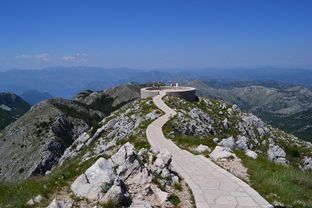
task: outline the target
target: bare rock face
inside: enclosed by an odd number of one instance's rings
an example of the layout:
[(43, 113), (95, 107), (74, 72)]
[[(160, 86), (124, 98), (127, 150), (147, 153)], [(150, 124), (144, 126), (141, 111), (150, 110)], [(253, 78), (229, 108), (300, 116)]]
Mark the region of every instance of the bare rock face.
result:
[(280, 147), (276, 145), (272, 144), (270, 144), (269, 147), (267, 154), (268, 155), (268, 159), (275, 162), (279, 164), (286, 165), (288, 164), (288, 162), (286, 158), (286, 154), (284, 150)]
[(77, 112), (77, 115), (85, 113), (85, 115), (89, 115), (89, 110), (69, 100), (57, 98), (44, 101), (34, 106), (24, 115), (1, 132), (0, 137), (0, 181), (14, 182), (23, 180), (33, 175), (43, 175), (53, 167), (62, 156), (67, 147), (70, 146), (77, 137), (89, 128), (88, 122), (74, 115), (69, 115), (65, 113), (65, 108)]

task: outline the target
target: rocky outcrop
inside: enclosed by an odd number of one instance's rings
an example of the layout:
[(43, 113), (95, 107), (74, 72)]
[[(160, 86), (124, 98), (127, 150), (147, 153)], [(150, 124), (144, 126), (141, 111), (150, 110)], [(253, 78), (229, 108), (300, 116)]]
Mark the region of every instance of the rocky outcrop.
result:
[[(142, 149), (137, 153), (133, 145), (128, 142), (119, 148), (119, 150), (108, 159), (100, 158), (71, 184), (71, 189), (75, 196), (87, 199), (94, 202), (106, 203), (112, 200), (120, 205), (126, 206), (137, 207), (141, 204), (147, 207), (151, 206), (150, 203), (158, 206), (166, 204), (168, 200), (169, 193), (159, 189), (158, 187), (151, 182), (155, 180), (164, 186), (179, 182), (179, 175), (170, 169), (172, 158), (171, 154), (167, 151), (156, 153)], [(156, 157), (155, 161), (152, 160)]]
[[(245, 113), (241, 111), (234, 105), (230, 105), (218, 100), (201, 98), (196, 104), (177, 98), (167, 97), (165, 100), (168, 105), (177, 111), (177, 115), (170, 123), (168, 131), (168, 139), (177, 136), (197, 138), (199, 143), (201, 139), (203, 144), (210, 143), (217, 146), (210, 156), (219, 159), (233, 156), (230, 150), (239, 150), (243, 152), (248, 156), (255, 159), (259, 156), (266, 157), (270, 160), (283, 165), (292, 165), (300, 168), (304, 170), (309, 170), (310, 164), (309, 160), (312, 156), (311, 145), (307, 142), (301, 140), (292, 135), (286, 133), (272, 127), (264, 122), (256, 116), (249, 113)], [(188, 143), (192, 151), (196, 150), (197, 146)]]
[(268, 159), (275, 162), (279, 164), (286, 165), (288, 164), (288, 162), (286, 158), (286, 154), (284, 150), (280, 147), (276, 145), (270, 144), (269, 147), (267, 154), (268, 154)]

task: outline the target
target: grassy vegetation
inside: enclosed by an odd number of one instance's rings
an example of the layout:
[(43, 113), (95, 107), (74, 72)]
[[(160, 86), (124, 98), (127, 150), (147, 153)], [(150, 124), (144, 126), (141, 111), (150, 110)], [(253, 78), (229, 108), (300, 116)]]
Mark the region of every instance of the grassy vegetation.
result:
[(247, 157), (241, 152), (235, 152), (242, 160), (244, 166), (248, 168), (248, 173), (250, 176), (250, 182), (253, 188), (255, 188), (260, 194), (266, 198), (271, 202), (277, 201), (281, 202), (287, 206), (299, 208), (312, 208), (312, 176), (311, 172), (304, 172), (300, 170), (293, 167), (285, 167), (274, 163), (269, 161), (265, 158), (259, 158), (255, 160)]

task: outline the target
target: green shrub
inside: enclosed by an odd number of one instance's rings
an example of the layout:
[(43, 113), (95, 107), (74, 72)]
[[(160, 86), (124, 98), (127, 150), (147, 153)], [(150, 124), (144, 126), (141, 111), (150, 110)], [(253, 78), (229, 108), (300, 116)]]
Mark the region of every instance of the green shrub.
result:
[(179, 197), (175, 194), (171, 194), (168, 198), (168, 199), (173, 205), (178, 206), (179, 205), (181, 201)]

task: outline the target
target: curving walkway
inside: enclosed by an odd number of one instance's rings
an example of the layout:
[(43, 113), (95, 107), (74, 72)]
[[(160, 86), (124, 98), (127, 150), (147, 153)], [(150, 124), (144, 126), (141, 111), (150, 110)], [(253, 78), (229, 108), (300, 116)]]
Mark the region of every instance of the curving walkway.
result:
[(162, 127), (170, 118), (176, 114), (176, 112), (170, 108), (162, 101), (162, 97), (165, 96), (165, 92), (160, 92), (160, 95), (153, 97), (153, 101), (158, 108), (165, 112), (165, 114), (150, 124), (147, 128), (146, 132), (148, 141), (151, 145), (159, 150), (166, 149), (172, 153), (173, 159), (172, 163), (174, 168), (185, 180), (191, 189), (194, 195), (197, 208), (208, 208), (213, 207), (224, 208), (241, 207), (239, 208), (267, 207), (273, 207), (253, 189), (247, 184), (212, 162), (206, 157), (199, 155), (194, 155), (187, 151), (179, 149), (172, 141), (165, 138), (162, 131)]

